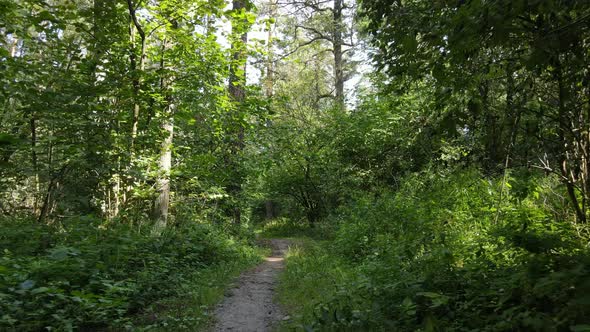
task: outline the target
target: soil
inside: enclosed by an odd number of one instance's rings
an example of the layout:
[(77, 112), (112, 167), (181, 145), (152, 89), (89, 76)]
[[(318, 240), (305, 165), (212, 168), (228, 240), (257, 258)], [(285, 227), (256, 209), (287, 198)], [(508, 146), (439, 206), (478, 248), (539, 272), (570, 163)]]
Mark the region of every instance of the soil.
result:
[(278, 304), (273, 301), (278, 274), (284, 267), (284, 256), (289, 246), (290, 242), (284, 239), (269, 239), (269, 243), (272, 249), (272, 255), (266, 258), (264, 262), (253, 269), (241, 275), (236, 283), (236, 287), (230, 290), (223, 301), (215, 311), (216, 324), (211, 331), (235, 331), (246, 332), (271, 331), (282, 319), (289, 319), (282, 313)]

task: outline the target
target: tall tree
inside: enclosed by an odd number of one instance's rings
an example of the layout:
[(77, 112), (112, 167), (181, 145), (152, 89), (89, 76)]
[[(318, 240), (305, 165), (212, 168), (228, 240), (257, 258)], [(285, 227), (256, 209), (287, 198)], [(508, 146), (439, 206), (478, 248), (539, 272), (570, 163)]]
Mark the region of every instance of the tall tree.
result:
[(332, 53), (332, 68), (333, 86), (330, 94), (334, 100), (337, 107), (343, 110), (345, 106), (345, 97), (344, 85), (348, 77), (346, 73), (349, 62), (345, 55), (355, 47), (355, 32), (353, 27), (354, 3), (338, 0), (327, 1), (313, 0), (295, 1), (282, 3), (288, 8), (293, 8), (289, 11), (295, 21), (292, 31), (295, 35), (295, 42), (291, 46), (292, 50), (286, 54), (291, 54), (304, 47), (313, 44), (325, 45), (322, 51)]
[(233, 0), (232, 5), (231, 36), (230, 40), (231, 44), (231, 59), (228, 86), (229, 93), (233, 106), (234, 115), (230, 117), (236, 121), (231, 125), (236, 127), (232, 134), (229, 161), (228, 163), (234, 177), (230, 182), (228, 186), (228, 193), (233, 200), (232, 207), (233, 220), (236, 224), (241, 222), (241, 209), (238, 202), (242, 184), (242, 173), (239, 159), (245, 143), (244, 138), (244, 130), (246, 87), (246, 73), (247, 53), (248, 31), (252, 22), (249, 11), (251, 5), (248, 0)]
[[(135, 101), (134, 103), (131, 129), (130, 150), (133, 157), (134, 145), (137, 135), (140, 111), (140, 107), (141, 75), (145, 69), (146, 51), (146, 34), (137, 16), (137, 11), (141, 2), (134, 4), (132, 0), (127, 0), (129, 16), (130, 56), (130, 71), (132, 76), (133, 92)], [(140, 44), (139, 55), (137, 54), (136, 45), (136, 34), (139, 34), (140, 39), (139, 44)], [(139, 58), (139, 65), (137, 59), (137, 58)]]
[(168, 50), (170, 49), (170, 41), (165, 36), (161, 48), (160, 71), (162, 76), (160, 78), (160, 88), (163, 99), (163, 107), (161, 125), (161, 131), (163, 135), (159, 155), (158, 162), (159, 174), (156, 180), (156, 192), (157, 196), (154, 205), (153, 217), (155, 222), (154, 229), (155, 233), (159, 233), (166, 227), (168, 219), (168, 213), (170, 202), (170, 173), (172, 169), (172, 149), (174, 130), (173, 118), (176, 106), (171, 91), (170, 81), (174, 78), (169, 76), (168, 72), (167, 63)]

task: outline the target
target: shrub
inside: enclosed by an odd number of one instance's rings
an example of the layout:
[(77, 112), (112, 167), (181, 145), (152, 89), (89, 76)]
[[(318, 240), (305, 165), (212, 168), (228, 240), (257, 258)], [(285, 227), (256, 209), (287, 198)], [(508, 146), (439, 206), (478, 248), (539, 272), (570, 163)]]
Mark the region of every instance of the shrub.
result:
[[(583, 331), (590, 322), (590, 259), (586, 226), (575, 224), (571, 214), (560, 200), (563, 189), (555, 179), (519, 175), (517, 182), (508, 174), (507, 181), (485, 178), (476, 170), (464, 170), (443, 174), (431, 171), (409, 176), (395, 193), (386, 191), (358, 198), (355, 204), (341, 209), (335, 217), (341, 225), (333, 242), (326, 249), (323, 260), (330, 261), (326, 255), (348, 267), (354, 277), (330, 286), (331, 291), (315, 301), (305, 304), (308, 312), (313, 308), (314, 316), (307, 315), (302, 324), (322, 330), (376, 330), (399, 331), (421, 330), (484, 331)], [(325, 263), (309, 258), (305, 263), (299, 258), (291, 262), (312, 271)]]
[(210, 266), (233, 262), (255, 262), (258, 258), (257, 253), (239, 240), (230, 238), (211, 226), (193, 223), (185, 223), (179, 228), (171, 228), (158, 237), (143, 234), (123, 225), (105, 225), (92, 218), (77, 218), (50, 226), (38, 224), (28, 220), (2, 220), (0, 226), (5, 231), (0, 237), (2, 254), (0, 261), (0, 330), (34, 331), (45, 329), (64, 330), (85, 329), (104, 326), (124, 326), (130, 324), (130, 315), (137, 313), (153, 301), (175, 295), (183, 284), (190, 282), (192, 274)]

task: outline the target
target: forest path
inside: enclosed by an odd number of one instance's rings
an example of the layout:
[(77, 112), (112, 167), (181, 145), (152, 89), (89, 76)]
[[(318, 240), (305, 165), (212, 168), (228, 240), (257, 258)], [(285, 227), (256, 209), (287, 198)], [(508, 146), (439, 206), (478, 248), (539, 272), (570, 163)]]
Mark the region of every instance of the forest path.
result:
[(270, 245), (272, 249), (272, 253), (270, 257), (265, 258), (265, 261), (252, 270), (245, 273), (240, 276), (236, 287), (230, 290), (223, 301), (215, 311), (216, 324), (211, 331), (238, 331), (242, 332), (257, 331), (271, 331), (284, 317), (278, 305), (273, 302), (278, 275), (284, 267), (284, 256), (290, 244), (290, 240), (280, 239), (269, 239)]

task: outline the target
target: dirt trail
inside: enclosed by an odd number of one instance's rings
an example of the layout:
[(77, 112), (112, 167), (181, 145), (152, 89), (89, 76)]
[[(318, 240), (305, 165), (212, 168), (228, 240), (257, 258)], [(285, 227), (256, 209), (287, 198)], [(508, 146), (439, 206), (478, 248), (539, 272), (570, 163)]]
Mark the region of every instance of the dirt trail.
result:
[(238, 331), (242, 332), (269, 331), (284, 317), (278, 305), (273, 302), (274, 291), (279, 273), (284, 267), (284, 256), (290, 244), (288, 240), (280, 239), (271, 239), (272, 255), (266, 258), (264, 262), (254, 269), (243, 274), (237, 283), (237, 287), (231, 290), (222, 303), (215, 311), (215, 315), (217, 323), (211, 331)]

